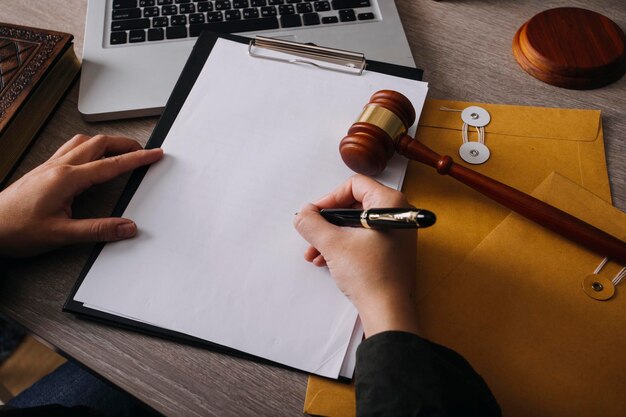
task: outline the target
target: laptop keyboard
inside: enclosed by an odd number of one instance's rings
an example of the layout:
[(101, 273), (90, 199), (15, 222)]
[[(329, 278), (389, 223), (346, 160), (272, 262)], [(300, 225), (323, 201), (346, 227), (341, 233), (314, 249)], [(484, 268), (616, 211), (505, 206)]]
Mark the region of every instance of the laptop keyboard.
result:
[(351, 23), (359, 23), (377, 19), (371, 0), (200, 0), (112, 0), (110, 41), (110, 45), (134, 44), (192, 37), (197, 37), (204, 30), (226, 33), (288, 29), (300, 27), (320, 27)]

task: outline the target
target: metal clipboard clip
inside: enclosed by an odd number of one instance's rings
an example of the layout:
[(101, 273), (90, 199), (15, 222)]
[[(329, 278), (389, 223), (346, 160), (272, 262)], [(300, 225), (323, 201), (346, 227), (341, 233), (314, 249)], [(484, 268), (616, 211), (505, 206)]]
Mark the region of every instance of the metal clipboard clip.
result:
[[(362, 75), (367, 65), (366, 59), (364, 54), (337, 49), (306, 44), (260, 36), (257, 36), (249, 42), (248, 54), (252, 57), (296, 64), (304, 64), (313, 66), (317, 68), (356, 75)], [(256, 52), (257, 49), (262, 49), (269, 50), (295, 56), (302, 58), (282, 58), (270, 55), (266, 55)], [(318, 62), (324, 62), (332, 65), (323, 65)]]

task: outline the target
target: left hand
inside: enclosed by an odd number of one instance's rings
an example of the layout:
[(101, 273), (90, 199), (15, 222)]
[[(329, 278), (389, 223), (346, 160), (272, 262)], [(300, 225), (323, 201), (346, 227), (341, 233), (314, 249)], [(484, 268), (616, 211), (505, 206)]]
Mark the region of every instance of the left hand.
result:
[(99, 135), (92, 138), (84, 135), (76, 135), (62, 146), (50, 159), (24, 176), (0, 193), (0, 255), (5, 256), (24, 257), (38, 254), (64, 245), (81, 242), (108, 241), (120, 240), (134, 236), (137, 230), (136, 224), (127, 218), (72, 219), (72, 205), (74, 197), (93, 185), (105, 182), (134, 169), (158, 161), (164, 153), (161, 149), (143, 150), (139, 143), (128, 138)]

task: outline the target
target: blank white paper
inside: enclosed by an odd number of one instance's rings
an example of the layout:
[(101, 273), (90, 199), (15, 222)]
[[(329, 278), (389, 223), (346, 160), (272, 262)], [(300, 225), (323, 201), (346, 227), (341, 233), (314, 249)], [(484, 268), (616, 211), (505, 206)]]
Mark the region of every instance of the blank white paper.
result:
[[(350, 376), (354, 368), (354, 344), (346, 358), (351, 339), (361, 341), (362, 330), (354, 331), (358, 312), (336, 287), (327, 269), (315, 267), (302, 259), (308, 245), (293, 228), (294, 213), (306, 203), (320, 198), (354, 174), (342, 162), (337, 148), (340, 141), (374, 92), (381, 89), (396, 89), (411, 99), (419, 115), (428, 89), (424, 83), (367, 71), (358, 76), (248, 57), (247, 45), (219, 39), (163, 144), (165, 158), (151, 167), (123, 215), (136, 221), (140, 231), (135, 239), (106, 244), (84, 280), (74, 299), (92, 307), (216, 343), (315, 374), (336, 378), (345, 362), (343, 374)], [(397, 189), (401, 186), (407, 162), (401, 158), (396, 158), (379, 180)]]

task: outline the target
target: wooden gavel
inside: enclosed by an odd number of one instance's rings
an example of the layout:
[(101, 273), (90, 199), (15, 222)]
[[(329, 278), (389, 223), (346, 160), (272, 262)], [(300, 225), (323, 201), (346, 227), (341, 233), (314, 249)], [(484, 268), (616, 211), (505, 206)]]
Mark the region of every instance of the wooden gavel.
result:
[(415, 111), (409, 99), (397, 92), (389, 90), (382, 90), (373, 95), (357, 122), (351, 126), (346, 137), (342, 139), (339, 147), (341, 156), (346, 165), (355, 172), (367, 175), (376, 175), (382, 172), (395, 151), (408, 158), (428, 165), (436, 169), (439, 174), (450, 176), (508, 208), (546, 228), (598, 254), (626, 266), (626, 243), (565, 212), (558, 209), (531, 196), (477, 172), (455, 163), (450, 156), (441, 156), (423, 144), (406, 134), (415, 121)]

